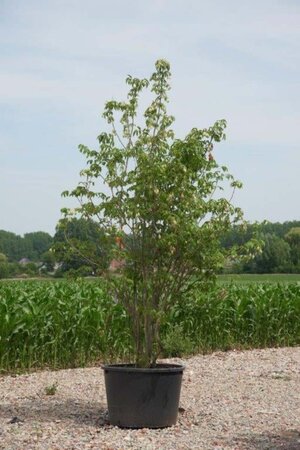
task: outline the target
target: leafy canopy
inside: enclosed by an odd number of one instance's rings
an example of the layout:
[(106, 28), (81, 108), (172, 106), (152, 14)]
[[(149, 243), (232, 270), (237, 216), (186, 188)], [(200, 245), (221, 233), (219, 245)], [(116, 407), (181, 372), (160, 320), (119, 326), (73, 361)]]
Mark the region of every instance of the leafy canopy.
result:
[[(171, 127), (175, 118), (167, 113), (167, 109), (170, 74), (170, 64), (164, 60), (157, 60), (154, 72), (149, 79), (140, 79), (128, 76), (126, 80), (129, 89), (126, 102), (111, 100), (106, 103), (103, 115), (109, 128), (98, 136), (99, 149), (94, 150), (80, 144), (79, 149), (87, 160), (87, 167), (81, 171), (82, 180), (73, 191), (65, 191), (62, 195), (78, 198), (79, 206), (73, 210), (63, 209), (66, 217), (80, 216), (86, 219), (97, 220), (107, 237), (116, 240), (109, 256), (123, 262), (118, 276), (113, 276), (109, 284), (114, 290), (117, 301), (123, 302), (131, 318), (137, 365), (142, 366), (154, 366), (160, 349), (159, 330), (172, 303), (182, 292), (210, 277), (223, 263), (225, 255), (220, 246), (220, 238), (232, 223), (239, 223), (242, 219), (242, 210), (233, 206), (230, 200), (218, 195), (224, 181), (228, 182), (233, 191), (242, 186), (224, 166), (220, 167), (212, 155), (214, 145), (225, 138), (226, 120), (220, 120), (207, 129), (193, 128), (184, 139), (176, 138)], [(139, 101), (142, 90), (151, 89), (153, 99), (142, 115), (144, 123), (140, 124)]]

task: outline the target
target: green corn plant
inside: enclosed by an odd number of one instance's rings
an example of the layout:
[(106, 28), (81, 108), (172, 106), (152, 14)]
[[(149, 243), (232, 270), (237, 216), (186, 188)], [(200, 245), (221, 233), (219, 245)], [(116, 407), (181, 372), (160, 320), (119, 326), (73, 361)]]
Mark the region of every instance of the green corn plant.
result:
[[(50, 282), (28, 281), (0, 283), (0, 372), (49, 367), (53, 368), (83, 366), (101, 360), (127, 360), (134, 356), (134, 347), (130, 331), (130, 320), (125, 309), (110, 296), (105, 281), (100, 279), (96, 281), (71, 281)], [(204, 293), (200, 290), (192, 295), (187, 294), (178, 299), (168, 313), (162, 328), (162, 339), (165, 356), (237, 348), (259, 348), (275, 346), (291, 346), (300, 344), (300, 283), (290, 283), (242, 285), (232, 283), (225, 286), (212, 286)]]

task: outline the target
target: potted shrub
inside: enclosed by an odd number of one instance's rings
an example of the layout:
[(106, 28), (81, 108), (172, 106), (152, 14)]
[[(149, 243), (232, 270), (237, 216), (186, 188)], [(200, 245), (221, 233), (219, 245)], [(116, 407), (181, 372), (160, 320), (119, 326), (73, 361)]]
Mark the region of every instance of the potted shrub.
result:
[[(233, 206), (230, 201), (216, 194), (226, 179), (233, 190), (242, 186), (228, 172), (226, 167), (218, 165), (212, 154), (214, 144), (224, 139), (225, 120), (217, 121), (211, 128), (201, 129), (193, 128), (183, 139), (176, 138), (171, 128), (174, 118), (167, 111), (170, 71), (169, 63), (164, 60), (157, 60), (154, 72), (149, 79), (139, 79), (128, 76), (126, 80), (129, 90), (126, 101), (111, 100), (106, 103), (103, 116), (109, 128), (98, 136), (99, 149), (93, 150), (83, 145), (78, 146), (81, 153), (87, 157), (87, 168), (81, 171), (82, 180), (74, 190), (64, 192), (63, 196), (74, 197), (79, 200), (79, 208), (63, 210), (67, 217), (71, 215), (98, 221), (108, 239), (113, 242), (110, 259), (119, 262), (109, 281), (115, 300), (123, 304), (130, 318), (134, 346), (135, 360), (129, 364), (104, 366), (110, 420), (112, 424), (128, 427), (160, 427), (172, 425), (176, 422), (183, 366), (156, 363), (161, 350), (160, 330), (168, 311), (183, 292), (197, 288), (213, 275), (224, 261), (224, 253), (220, 247), (220, 238), (233, 222), (238, 223), (242, 218), (242, 210)], [(141, 115), (138, 108), (141, 92), (148, 89), (152, 92), (153, 99)]]

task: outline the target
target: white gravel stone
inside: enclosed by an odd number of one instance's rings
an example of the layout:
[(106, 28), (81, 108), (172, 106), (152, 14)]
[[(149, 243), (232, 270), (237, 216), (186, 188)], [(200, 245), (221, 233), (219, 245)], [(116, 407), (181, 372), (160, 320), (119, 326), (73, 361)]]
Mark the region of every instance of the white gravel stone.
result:
[[(137, 430), (128, 430), (110, 426), (108, 422), (103, 373), (99, 367), (58, 371), (54, 372), (46, 371), (17, 376), (0, 376), (0, 450), (84, 450), (88, 449), (115, 450), (175, 450), (193, 449), (202, 450), (268, 450), (273, 449), (300, 450), (300, 347), (245, 351), (219, 352), (209, 355), (200, 355), (184, 360), (170, 358), (167, 362), (179, 362), (185, 365), (178, 422), (176, 426), (158, 430), (141, 429)], [(45, 389), (57, 382), (57, 389), (54, 395), (46, 395)]]

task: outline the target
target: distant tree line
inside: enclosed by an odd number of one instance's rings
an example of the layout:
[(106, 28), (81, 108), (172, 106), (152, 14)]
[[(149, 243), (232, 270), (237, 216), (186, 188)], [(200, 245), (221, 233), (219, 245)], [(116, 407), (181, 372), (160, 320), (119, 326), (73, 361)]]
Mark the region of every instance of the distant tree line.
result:
[(103, 270), (107, 268), (109, 264), (109, 251), (112, 244), (107, 242), (106, 236), (100, 226), (96, 223), (90, 220), (86, 220), (82, 219), (61, 220), (56, 228), (56, 232), (54, 236), (52, 249), (55, 256), (56, 261), (60, 263), (59, 269), (56, 274), (58, 276), (66, 274), (70, 276), (80, 276), (97, 275), (101, 274)]
[(35, 276), (39, 275), (68, 276), (84, 276), (100, 274), (109, 264), (109, 258), (108, 254), (111, 243), (108, 245), (104, 234), (100, 227), (96, 223), (82, 219), (75, 219), (71, 221), (61, 220), (57, 225), (54, 237), (47, 233), (39, 231), (25, 234), (23, 237), (7, 231), (0, 230), (0, 278)]
[[(73, 219), (69, 221), (59, 221), (54, 236), (42, 231), (27, 233), (22, 237), (11, 232), (0, 230), (0, 278), (19, 276), (33, 276), (45, 274), (59, 276), (77, 276), (98, 275), (109, 266), (111, 259), (111, 250), (114, 244), (108, 241), (98, 224), (82, 219)], [(262, 251), (252, 260), (245, 262), (242, 259), (228, 262), (224, 268), (224, 272), (239, 273), (300, 273), (300, 221), (291, 221), (282, 223), (272, 223), (268, 222), (249, 224), (246, 230), (234, 226), (229, 233), (223, 237), (221, 245), (225, 248), (246, 243), (254, 236), (258, 237), (262, 243)]]
[(255, 235), (262, 241), (262, 251), (253, 259), (247, 262), (237, 260), (228, 265), (225, 270), (229, 272), (248, 273), (300, 273), (300, 221), (290, 221), (282, 223), (273, 223), (267, 222), (252, 224), (248, 225), (247, 230), (243, 231), (238, 227), (233, 227), (229, 233), (222, 239), (222, 245), (226, 248), (235, 245), (243, 244)]
[(0, 230), (0, 278), (5, 278), (25, 274), (29, 276), (34, 276), (39, 274), (39, 267), (45, 266), (45, 270), (49, 269), (53, 269), (54, 259), (51, 266), (47, 266), (47, 254), (53, 242), (53, 237), (48, 233), (40, 231), (25, 234), (23, 237), (11, 232)]
[(13, 262), (17, 262), (23, 258), (27, 258), (33, 261), (39, 261), (44, 252), (46, 252), (50, 247), (52, 245), (53, 239), (50, 234), (41, 231), (35, 232), (27, 233), (22, 237), (11, 232), (0, 230), (0, 252), (6, 255), (9, 261)]

